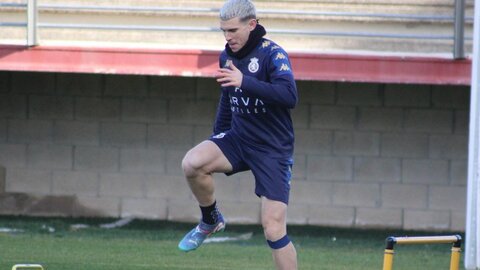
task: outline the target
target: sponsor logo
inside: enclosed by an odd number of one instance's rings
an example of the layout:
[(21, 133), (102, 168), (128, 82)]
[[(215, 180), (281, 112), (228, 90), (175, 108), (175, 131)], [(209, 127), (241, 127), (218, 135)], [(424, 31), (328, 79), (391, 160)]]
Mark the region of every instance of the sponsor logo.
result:
[(266, 113), (267, 111), (265, 104), (261, 99), (242, 96), (230, 96), (231, 111), (235, 113), (246, 114), (255, 114)]
[(213, 138), (220, 139), (225, 138), (223, 137), (227, 134), (223, 133), (219, 133), (219, 134), (213, 136)]
[(286, 64), (282, 64), (280, 68), (280, 71), (290, 71), (290, 67)]
[(275, 58), (275, 60), (282, 59), (286, 59), (286, 58), (285, 54), (284, 54), (280, 52), (278, 52)]

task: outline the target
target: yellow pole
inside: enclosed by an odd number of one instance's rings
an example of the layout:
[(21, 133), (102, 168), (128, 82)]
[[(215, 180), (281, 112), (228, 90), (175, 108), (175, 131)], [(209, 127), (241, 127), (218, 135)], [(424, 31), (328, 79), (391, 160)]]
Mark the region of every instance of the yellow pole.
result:
[(384, 256), (383, 270), (392, 270), (393, 265), (393, 261), (394, 251), (393, 249), (385, 249)]
[(430, 236), (408, 237), (395, 237), (396, 243), (399, 244), (434, 244), (449, 243), (453, 243), (457, 241), (458, 241), (458, 237), (454, 235), (450, 236)]
[(450, 264), (450, 270), (459, 270), (460, 255), (461, 249), (460, 247), (452, 247), (452, 250)]

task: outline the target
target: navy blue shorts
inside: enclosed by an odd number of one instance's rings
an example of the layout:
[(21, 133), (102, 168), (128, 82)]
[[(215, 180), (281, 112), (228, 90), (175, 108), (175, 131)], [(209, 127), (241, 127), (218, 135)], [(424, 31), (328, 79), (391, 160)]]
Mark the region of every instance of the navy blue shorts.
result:
[(285, 158), (270, 157), (265, 151), (259, 151), (248, 145), (239, 143), (240, 139), (236, 138), (234, 134), (228, 132), (216, 135), (208, 138), (219, 147), (232, 166), (234, 170), (225, 174), (230, 175), (243, 171), (251, 170), (255, 178), (255, 194), (260, 197), (263, 196), (271, 200), (280, 201), (288, 205), (293, 158)]

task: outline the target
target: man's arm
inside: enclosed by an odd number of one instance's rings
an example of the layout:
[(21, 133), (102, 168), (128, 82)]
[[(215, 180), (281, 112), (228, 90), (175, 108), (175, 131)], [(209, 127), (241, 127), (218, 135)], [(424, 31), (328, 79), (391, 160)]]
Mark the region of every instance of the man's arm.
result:
[(249, 92), (260, 97), (265, 102), (289, 108), (294, 108), (297, 102), (297, 91), (290, 63), (286, 54), (282, 51), (278, 50), (271, 53), (269, 60), (269, 66), (266, 72), (269, 73), (270, 82), (261, 81), (252, 76), (244, 76), (239, 69), (232, 64), (231, 64), (229, 68), (221, 68), (217, 77), (217, 81), (224, 87), (232, 86), (239, 87), (244, 91)]
[(271, 78), (271, 83), (258, 80), (257, 78), (250, 76), (244, 76), (241, 86), (242, 90), (252, 93), (260, 97), (263, 101), (267, 103), (274, 104), (282, 106), (289, 108), (294, 108), (297, 102), (297, 93), (296, 86), (294, 81), (293, 76), (282, 76)]
[(231, 128), (231, 120), (232, 116), (231, 111), (229, 97), (227, 91), (225, 91), (222, 87), (222, 92), (217, 109), (217, 112), (215, 120), (213, 132), (216, 134), (227, 131)]

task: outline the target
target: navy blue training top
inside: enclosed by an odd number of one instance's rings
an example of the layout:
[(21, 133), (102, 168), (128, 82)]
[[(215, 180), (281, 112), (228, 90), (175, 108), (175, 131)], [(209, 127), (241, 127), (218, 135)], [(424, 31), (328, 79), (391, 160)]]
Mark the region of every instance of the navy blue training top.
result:
[(222, 87), (220, 100), (214, 126), (214, 134), (219, 134), (225, 132), (233, 132), (244, 143), (273, 157), (291, 157), (293, 153), (294, 141), (294, 134), (290, 110), (294, 108), (298, 100), (296, 86), (287, 53), (279, 46), (270, 40), (263, 38), (257, 47), (242, 59), (229, 56), (224, 49), (219, 58), (220, 67), (227, 67), (230, 60), (243, 74), (242, 87)]

